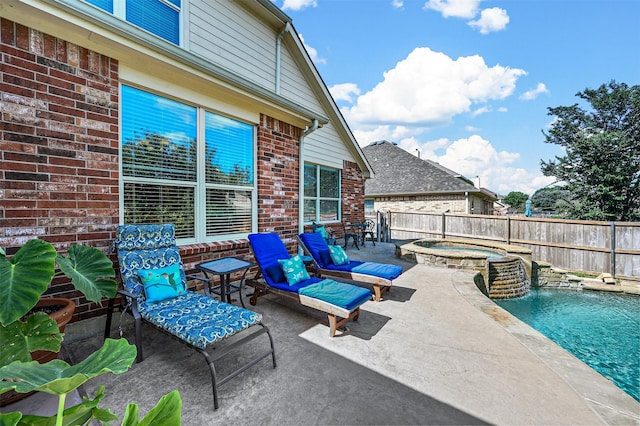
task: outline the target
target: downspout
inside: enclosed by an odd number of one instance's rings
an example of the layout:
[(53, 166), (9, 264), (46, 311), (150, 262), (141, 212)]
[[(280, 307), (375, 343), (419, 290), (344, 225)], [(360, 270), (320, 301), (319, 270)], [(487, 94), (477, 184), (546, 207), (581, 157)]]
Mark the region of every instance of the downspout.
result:
[(276, 60), (275, 69), (275, 93), (280, 94), (281, 67), (281, 46), (282, 38), (284, 37), (285, 33), (291, 30), (291, 26), (290, 22), (286, 22), (285, 26), (281, 32), (278, 35), (276, 39), (276, 55), (275, 62)]
[(299, 205), (298, 228), (298, 232), (299, 234), (304, 232), (304, 161), (304, 151), (303, 147), (304, 143), (304, 139), (310, 134), (319, 128), (318, 120), (313, 118), (312, 126), (307, 128), (301, 135), (299, 139)]

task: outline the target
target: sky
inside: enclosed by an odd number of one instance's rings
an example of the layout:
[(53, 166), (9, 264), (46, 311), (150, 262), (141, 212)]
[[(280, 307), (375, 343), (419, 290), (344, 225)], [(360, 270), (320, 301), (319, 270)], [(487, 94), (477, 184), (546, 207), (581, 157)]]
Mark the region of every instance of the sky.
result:
[(577, 104), (589, 108), (576, 94), (587, 89), (595, 89), (613, 80), (630, 85), (640, 85), (640, 0), (273, 0), (291, 19), (308, 52), (360, 146), (379, 140), (391, 141), (413, 154), (436, 162), (501, 195), (517, 190), (532, 196), (536, 190), (555, 183), (555, 179), (541, 174), (540, 163), (565, 154), (560, 146), (547, 143), (543, 134), (555, 117), (548, 115), (548, 108)]

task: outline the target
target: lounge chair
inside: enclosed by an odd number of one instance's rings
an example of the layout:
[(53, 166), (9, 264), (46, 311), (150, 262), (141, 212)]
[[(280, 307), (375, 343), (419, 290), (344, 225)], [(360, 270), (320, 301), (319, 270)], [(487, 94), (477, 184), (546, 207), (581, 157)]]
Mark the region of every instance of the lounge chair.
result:
[[(275, 369), (276, 363), (273, 341), (269, 330), (262, 322), (262, 315), (249, 310), (216, 300), (211, 296), (208, 279), (199, 278), (205, 282), (203, 294), (189, 290), (186, 285), (187, 279), (175, 239), (174, 226), (170, 224), (159, 225), (126, 225), (117, 227), (115, 244), (123, 287), (119, 292), (125, 311), (130, 308), (135, 321), (135, 341), (137, 349), (137, 362), (143, 361), (142, 340), (142, 324), (143, 320), (175, 338), (203, 355), (210, 369), (213, 390), (214, 408), (218, 408), (218, 387), (270, 355)], [(253, 357), (227, 376), (218, 381), (214, 363), (229, 352), (265, 333), (269, 339), (270, 349)], [(115, 299), (110, 299), (108, 308), (105, 338), (110, 335), (111, 321)], [(242, 337), (220, 345), (227, 337), (243, 332)], [(206, 348), (215, 349), (215, 358), (210, 357)]]
[(372, 284), (374, 291), (376, 301), (380, 301), (382, 292), (388, 291), (391, 286), (394, 279), (401, 275), (402, 271), (402, 267), (396, 265), (350, 260), (345, 264), (339, 265), (335, 264), (332, 259), (330, 254), (329, 247), (323, 239), (314, 233), (303, 233), (298, 236), (298, 239), (305, 252), (313, 258), (318, 276), (340, 279), (345, 279)]
[[(260, 269), (261, 278), (248, 279), (246, 283), (256, 289), (250, 300), (251, 305), (255, 305), (259, 297), (272, 293), (326, 313), (328, 317), (331, 337), (335, 336), (336, 330), (351, 319), (357, 320), (360, 313), (360, 306), (371, 299), (371, 292), (364, 288), (328, 279), (323, 279), (302, 274), (298, 282), (289, 280), (282, 264), (294, 263), (302, 261), (290, 255), (280, 237), (277, 233), (258, 233), (249, 235), (250, 246)], [(326, 244), (320, 232), (314, 234)]]

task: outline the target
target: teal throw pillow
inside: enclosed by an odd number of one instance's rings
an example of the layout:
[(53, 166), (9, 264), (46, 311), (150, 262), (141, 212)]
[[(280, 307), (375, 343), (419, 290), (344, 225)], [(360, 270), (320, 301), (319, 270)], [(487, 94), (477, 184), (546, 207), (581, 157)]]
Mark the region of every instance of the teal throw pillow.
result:
[(292, 257), (286, 260), (282, 259), (278, 260), (279, 263), (285, 275), (287, 282), (290, 286), (297, 284), (310, 278), (310, 276), (307, 271), (305, 267), (301, 257), (297, 254)]
[(330, 256), (332, 260), (335, 265), (344, 265), (349, 263), (349, 259), (343, 248), (340, 246), (329, 246), (329, 250)]
[(316, 232), (320, 233), (324, 239), (327, 239), (328, 237), (328, 235), (325, 227), (324, 226), (320, 226), (316, 228), (315, 231)]
[(148, 303), (154, 303), (179, 296), (186, 293), (181, 277), (179, 264), (175, 264), (162, 268), (156, 269), (138, 270), (138, 274), (144, 286), (146, 299)]

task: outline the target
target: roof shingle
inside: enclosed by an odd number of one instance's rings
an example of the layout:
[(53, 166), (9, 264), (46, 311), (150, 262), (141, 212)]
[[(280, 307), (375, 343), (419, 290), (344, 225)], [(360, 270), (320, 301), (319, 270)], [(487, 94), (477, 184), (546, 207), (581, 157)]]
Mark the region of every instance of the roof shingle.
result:
[(370, 144), (362, 149), (374, 172), (375, 177), (367, 180), (365, 184), (365, 196), (382, 195), (421, 194), (467, 192), (476, 192), (480, 191), (465, 177), (433, 161), (422, 159), (408, 152), (391, 142), (387, 141), (378, 141)]

